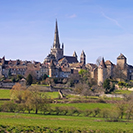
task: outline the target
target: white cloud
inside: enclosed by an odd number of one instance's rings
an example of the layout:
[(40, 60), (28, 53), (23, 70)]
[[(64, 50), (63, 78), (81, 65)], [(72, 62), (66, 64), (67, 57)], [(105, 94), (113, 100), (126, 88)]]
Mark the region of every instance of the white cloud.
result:
[(70, 15), (69, 18), (73, 18), (77, 17), (76, 14), (72, 14), (74, 15)]
[(121, 28), (123, 29), (123, 28), (116, 19), (114, 19), (104, 14), (106, 13), (102, 12), (101, 12), (103, 17), (104, 17), (114, 23), (116, 23), (114, 24)]

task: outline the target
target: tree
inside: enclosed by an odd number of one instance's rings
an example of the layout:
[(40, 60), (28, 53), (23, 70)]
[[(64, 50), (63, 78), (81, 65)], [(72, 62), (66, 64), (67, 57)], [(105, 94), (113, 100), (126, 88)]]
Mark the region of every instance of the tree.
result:
[(96, 65), (99, 66), (101, 62), (102, 58), (103, 57), (99, 56), (96, 61)]
[(47, 73), (46, 75), (45, 73), (42, 78), (44, 80), (48, 77)]
[(20, 74), (18, 74), (17, 77), (18, 80), (20, 80), (24, 77)]
[(18, 103), (22, 103), (23, 101), (23, 96), (24, 92), (26, 89), (26, 87), (21, 85), (22, 84), (16, 83), (12, 88), (10, 92), (11, 97), (11, 101), (12, 100)]
[(126, 102), (123, 100), (119, 100), (121, 101), (117, 102), (116, 106), (117, 104), (117, 108), (120, 114), (120, 118), (122, 119), (124, 115), (126, 107)]
[(108, 93), (110, 92), (110, 87), (111, 89), (110, 84), (110, 80), (109, 79), (105, 79), (104, 83), (103, 84), (104, 89), (105, 87), (105, 92)]
[(49, 104), (47, 96), (43, 93), (39, 92), (38, 88), (36, 87), (38, 86), (33, 86), (35, 87), (31, 86), (27, 89), (30, 90), (31, 94), (32, 95), (28, 98), (27, 102), (28, 100), (28, 105), (33, 107), (34, 111), (35, 109), (35, 114), (39, 113), (38, 112), (38, 110), (43, 111), (43, 113), (46, 108), (47, 106), (47, 109)]
[(92, 77), (91, 79), (91, 75), (89, 71), (84, 69), (82, 69), (79, 71), (80, 81), (82, 84), (84, 84), (82, 83), (89, 85), (87, 86), (91, 87), (93, 87), (91, 86), (96, 84), (96, 82)]
[(30, 113), (31, 110), (35, 110), (36, 115), (38, 113), (38, 109), (39, 110), (44, 112), (47, 108), (48, 110), (49, 104), (49, 103), (48, 99), (44, 93), (38, 91), (40, 90), (36, 87), (38, 86), (33, 87), (31, 86), (27, 88), (25, 86), (21, 86), (21, 84), (17, 83), (16, 86), (15, 84), (11, 90), (11, 100), (13, 100), (13, 101), (18, 103), (19, 104), (18, 108), (19, 106), (18, 110), (21, 111), (27, 110)]
[(126, 75), (124, 73), (125, 70), (120, 68), (119, 66), (118, 66), (114, 68), (113, 72), (113, 76), (115, 79), (119, 79), (120, 81), (125, 80), (127, 79)]
[(30, 74), (29, 74), (26, 79), (27, 83), (27, 85), (31, 85), (33, 81), (32, 75)]

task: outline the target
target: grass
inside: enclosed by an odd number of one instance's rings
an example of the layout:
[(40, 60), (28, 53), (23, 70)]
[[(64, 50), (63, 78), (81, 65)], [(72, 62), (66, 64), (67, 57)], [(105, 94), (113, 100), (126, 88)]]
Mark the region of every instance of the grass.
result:
[(116, 105), (112, 104), (108, 103), (109, 104), (103, 103), (75, 103), (63, 104), (65, 103), (61, 104), (63, 103), (59, 103), (57, 104), (51, 104), (51, 106), (55, 107), (56, 106), (60, 106), (58, 107), (63, 106), (68, 106), (68, 107), (72, 106), (78, 108), (82, 110), (90, 109), (99, 108), (101, 109), (106, 108), (111, 108), (115, 106)]
[(45, 92), (46, 96), (47, 96), (52, 99), (54, 98), (58, 98), (59, 97), (59, 93), (57, 92)]
[(112, 131), (119, 130), (127, 131), (128, 130), (133, 130), (133, 128), (132, 123), (128, 122), (106, 122), (101, 118), (94, 118), (86, 117), (68, 116), (64, 116), (48, 115), (44, 115), (26, 114), (8, 113), (2, 113), (1, 111), (0, 116), (0, 125), (7, 125), (20, 126), (18, 125), (25, 126), (40, 126), (56, 128), (58, 127), (65, 128), (83, 129), (92, 129)]
[(0, 99), (10, 99), (10, 89), (0, 89)]
[(117, 94), (131, 94), (132, 92), (133, 91), (125, 90), (116, 90), (112, 93)]
[[(10, 89), (0, 89), (0, 99), (10, 99)], [(58, 94), (60, 93), (57, 92), (42, 92), (44, 93), (49, 97), (52, 99), (53, 98), (58, 98)]]

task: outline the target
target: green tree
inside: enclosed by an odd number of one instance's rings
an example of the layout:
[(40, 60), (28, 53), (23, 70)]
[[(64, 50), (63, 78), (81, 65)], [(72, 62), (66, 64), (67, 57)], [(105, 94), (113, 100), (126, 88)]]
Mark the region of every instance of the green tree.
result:
[(87, 86), (91, 87), (96, 84), (96, 82), (92, 77), (91, 79), (91, 75), (89, 71), (89, 70), (82, 69), (79, 71), (80, 81), (82, 84), (84, 84), (82, 83), (89, 85)]
[(26, 79), (27, 83), (27, 85), (31, 85), (33, 81), (32, 75), (30, 74), (29, 74)]
[(47, 73), (46, 75), (45, 73), (42, 78), (44, 80), (48, 77)]
[(104, 89), (105, 87), (105, 92), (108, 93), (110, 92), (110, 87), (111, 89), (110, 84), (110, 80), (109, 79), (105, 79), (104, 83), (103, 84)]

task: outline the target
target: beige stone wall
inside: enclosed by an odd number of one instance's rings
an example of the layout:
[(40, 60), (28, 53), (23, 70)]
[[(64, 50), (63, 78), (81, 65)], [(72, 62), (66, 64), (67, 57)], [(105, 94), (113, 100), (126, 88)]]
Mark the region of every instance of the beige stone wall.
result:
[(107, 68), (98, 68), (98, 85), (104, 84), (103, 83), (104, 81), (107, 77)]
[(124, 69), (126, 65), (126, 60), (124, 59), (117, 59), (117, 66), (118, 66), (122, 69)]

